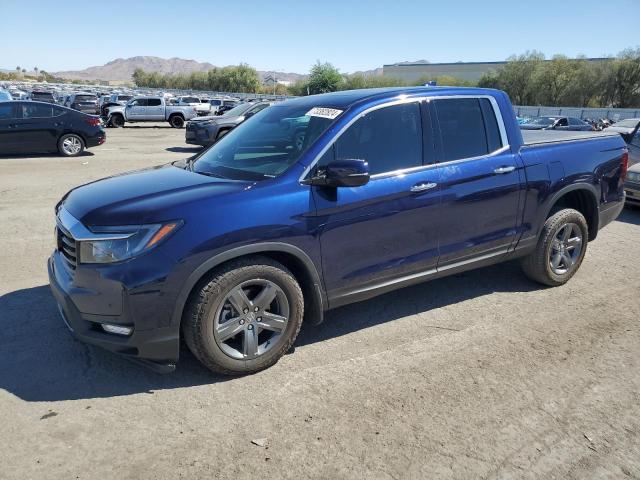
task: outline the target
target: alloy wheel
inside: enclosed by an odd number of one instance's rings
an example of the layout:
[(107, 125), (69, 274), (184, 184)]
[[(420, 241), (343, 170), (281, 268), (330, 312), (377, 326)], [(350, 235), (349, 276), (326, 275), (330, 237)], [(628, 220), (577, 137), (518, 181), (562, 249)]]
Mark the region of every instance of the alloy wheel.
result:
[(549, 264), (552, 271), (557, 275), (564, 275), (570, 271), (579, 259), (583, 246), (583, 238), (581, 229), (576, 223), (569, 223), (562, 226), (557, 232), (553, 239), (549, 253)]
[(67, 155), (75, 155), (80, 152), (82, 148), (82, 144), (80, 138), (73, 136), (65, 138), (62, 144), (62, 148)]
[(256, 358), (270, 350), (275, 346), (286, 329), (289, 319), (290, 312), (289, 303), (283, 290), (273, 282), (263, 279), (257, 279), (244, 282), (232, 289), (228, 294), (215, 314), (213, 335), (217, 343), (224, 353), (235, 359), (248, 360)]

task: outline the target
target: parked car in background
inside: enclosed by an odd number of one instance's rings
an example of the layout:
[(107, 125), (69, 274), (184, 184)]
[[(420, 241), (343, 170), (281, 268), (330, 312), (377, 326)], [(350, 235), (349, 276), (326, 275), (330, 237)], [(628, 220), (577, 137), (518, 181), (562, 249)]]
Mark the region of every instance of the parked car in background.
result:
[(636, 163), (630, 167), (624, 184), (624, 188), (626, 193), (626, 204), (640, 207), (640, 163)]
[[(304, 319), (320, 323), (324, 311), (413, 284), (504, 261), (521, 259), (525, 275), (546, 286), (565, 285), (579, 269), (590, 242), (624, 207), (623, 180), (627, 172), (627, 150), (621, 135), (603, 132), (521, 132), (506, 93), (491, 89), (409, 87), (350, 91), (297, 98), (274, 105), (238, 126), (213, 146), (190, 159), (93, 182), (68, 192), (56, 206), (57, 243), (48, 263), (50, 285), (64, 321), (78, 339), (142, 361), (164, 372), (175, 369), (182, 339), (206, 368), (227, 374), (247, 374), (272, 366), (293, 344)], [(305, 125), (302, 149), (279, 133), (288, 125)]]
[(116, 127), (120, 127), (124, 126), (125, 122), (158, 122), (167, 121), (174, 128), (182, 128), (186, 120), (189, 120), (197, 116), (195, 107), (189, 106), (175, 106), (167, 105), (164, 97), (135, 97), (123, 106), (112, 106), (107, 109), (107, 124)]
[(66, 102), (65, 106), (86, 113), (94, 114), (99, 114), (99, 111), (97, 98), (95, 95), (88, 93), (75, 93), (70, 95)]
[(209, 110), (209, 114), (212, 115), (217, 115), (220, 108), (223, 104), (223, 99), (217, 98), (212, 98), (207, 100), (210, 105)]
[(223, 115), (227, 113), (229, 111), (238, 106), (241, 102), (234, 100), (224, 100), (221, 106), (219, 106), (217, 111), (216, 114), (219, 115)]
[(271, 102), (261, 102), (257, 103), (247, 103), (241, 104), (221, 116), (209, 116), (192, 119), (187, 124), (185, 132), (185, 140), (187, 144), (192, 144), (204, 146), (211, 145), (221, 138), (234, 128), (252, 116), (271, 105)]
[(14, 100), (28, 100), (29, 98), (29, 94), (21, 90), (10, 90), (10, 92)]
[(52, 92), (46, 91), (35, 90), (31, 92), (29, 98), (33, 101), (43, 102), (50, 103), (56, 103), (56, 100)]
[(5, 90), (0, 90), (0, 102), (8, 101), (12, 101), (13, 99), (9, 91)]
[(99, 102), (100, 114), (105, 117), (108, 107), (124, 105), (135, 96), (128, 94), (112, 94), (107, 96), (102, 97), (101, 102)]
[(520, 125), (520, 128), (524, 130), (557, 130), (580, 131), (592, 131), (594, 127), (578, 118), (572, 117), (551, 116), (545, 117), (534, 117), (529, 119), (524, 123)]
[(189, 106), (194, 107), (198, 116), (205, 116), (210, 114), (211, 109), (211, 105), (207, 102), (198, 97), (192, 96), (184, 96), (173, 99), (172, 104), (180, 106)]
[(613, 131), (621, 134), (626, 140), (634, 136), (638, 130), (640, 126), (640, 118), (631, 118), (629, 119), (625, 119), (618, 122), (607, 127), (605, 130), (609, 132)]
[(64, 156), (72, 157), (78, 155), (88, 148), (97, 146), (105, 142), (106, 136), (99, 117), (49, 103), (29, 101), (11, 101), (9, 102), (0, 102), (0, 154), (50, 152), (58, 152)]

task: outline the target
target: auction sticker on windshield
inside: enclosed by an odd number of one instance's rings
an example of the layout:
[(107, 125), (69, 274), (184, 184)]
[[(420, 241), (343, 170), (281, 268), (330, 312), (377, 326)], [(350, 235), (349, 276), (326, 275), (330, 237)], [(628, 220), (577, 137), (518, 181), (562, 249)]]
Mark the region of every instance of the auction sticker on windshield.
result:
[(319, 117), (330, 119), (335, 119), (342, 111), (342, 110), (330, 108), (320, 107), (313, 107), (310, 111), (306, 113), (306, 116)]

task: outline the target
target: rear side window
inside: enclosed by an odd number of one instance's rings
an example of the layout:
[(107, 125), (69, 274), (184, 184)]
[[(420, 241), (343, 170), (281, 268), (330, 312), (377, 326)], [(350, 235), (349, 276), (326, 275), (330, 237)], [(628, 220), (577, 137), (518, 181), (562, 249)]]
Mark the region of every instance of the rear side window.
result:
[(22, 104), (22, 118), (51, 118), (53, 115), (54, 107), (49, 105), (31, 104)]
[(442, 142), (444, 161), (449, 161), (486, 155), (502, 147), (501, 137), (493, 107), (488, 99), (466, 98), (458, 98), (456, 99), (437, 99), (433, 102), (438, 120)]
[(569, 125), (577, 126), (581, 126), (584, 125), (584, 121), (583, 123), (580, 119), (574, 118), (569, 118)]
[(156, 98), (151, 98), (149, 99), (148, 100), (148, 106), (160, 106), (161, 104), (161, 100)]
[(383, 108), (370, 112), (356, 121), (335, 143), (335, 155), (337, 159), (363, 159), (368, 161), (371, 175), (422, 166), (422, 132), (420, 108), (419, 103), (413, 102)]
[(15, 115), (13, 105), (4, 104), (0, 104), (0, 120), (4, 119), (8, 119), (15, 118)]

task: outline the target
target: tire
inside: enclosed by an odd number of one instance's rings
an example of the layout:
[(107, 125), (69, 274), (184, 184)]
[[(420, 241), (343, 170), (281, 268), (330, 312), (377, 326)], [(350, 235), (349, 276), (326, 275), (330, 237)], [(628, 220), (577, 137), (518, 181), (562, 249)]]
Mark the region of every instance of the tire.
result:
[(116, 114), (112, 116), (110, 121), (110, 125), (116, 128), (120, 128), (124, 127), (125, 121), (123, 116), (119, 114)]
[(185, 123), (184, 118), (180, 115), (174, 115), (169, 118), (169, 122), (172, 127), (175, 128), (183, 128)]
[(539, 283), (549, 286), (560, 286), (569, 281), (579, 268), (584, 258), (587, 249), (588, 237), (588, 227), (584, 216), (575, 209), (563, 209), (550, 216), (546, 221), (535, 250), (522, 260), (522, 267), (526, 276)]
[(83, 152), (85, 148), (85, 144), (83, 140), (79, 135), (73, 134), (64, 134), (58, 141), (57, 147), (59, 152), (62, 156), (69, 157), (74, 157), (79, 155)]
[(300, 330), (304, 312), (304, 302), (301, 288), (292, 273), (281, 264), (269, 258), (256, 256), (233, 261), (216, 270), (199, 285), (192, 294), (182, 319), (182, 330), (187, 346), (203, 365), (215, 372), (230, 375), (254, 373), (274, 365), (292, 346)]

